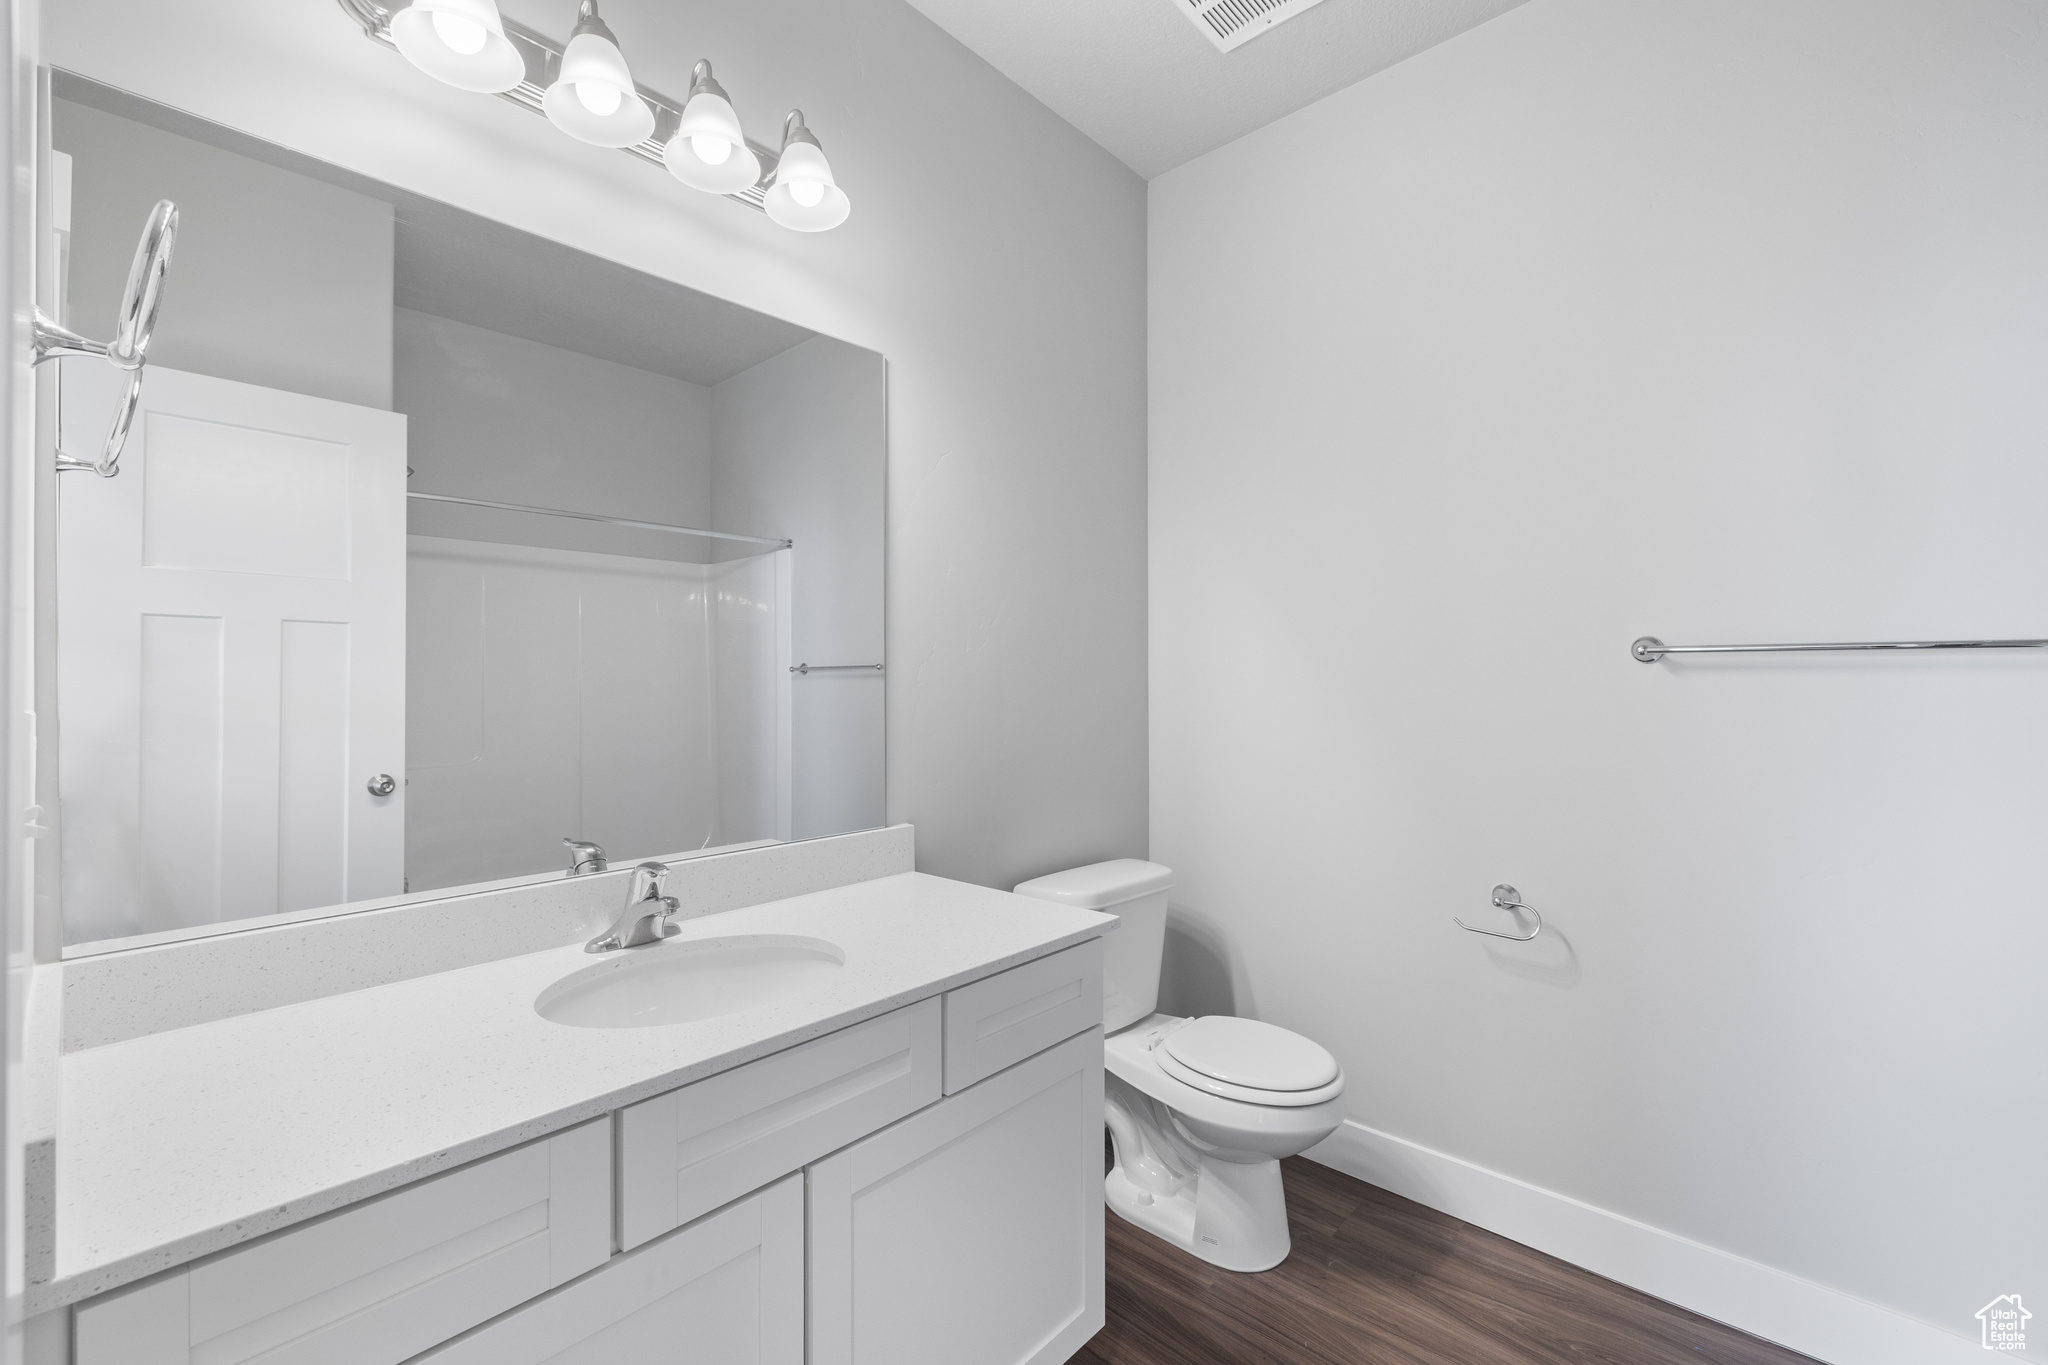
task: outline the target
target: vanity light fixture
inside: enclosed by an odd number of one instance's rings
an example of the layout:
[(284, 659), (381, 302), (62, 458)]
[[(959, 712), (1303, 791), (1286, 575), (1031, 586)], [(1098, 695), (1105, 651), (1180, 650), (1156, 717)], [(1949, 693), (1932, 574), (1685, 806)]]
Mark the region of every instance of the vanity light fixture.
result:
[(796, 231), (815, 232), (829, 230), (844, 222), (850, 212), (850, 199), (839, 189), (817, 139), (804, 124), (801, 110), (793, 110), (787, 117), (782, 151), (765, 199), (766, 212), (776, 223)]
[(624, 148), (646, 140), (655, 128), (655, 113), (639, 94), (615, 37), (599, 16), (595, 0), (581, 0), (577, 24), (560, 61), (557, 78), (548, 88), (543, 99), (543, 112), (558, 129), (581, 141), (601, 147)]
[[(635, 84), (615, 37), (598, 15), (596, 0), (580, 0), (578, 22), (566, 46), (500, 15), (493, 0), (336, 0), (369, 39), (399, 51), (428, 74), (463, 89), (492, 94), (545, 117), (571, 136), (663, 167), (686, 185), (737, 200), (795, 231), (818, 232), (838, 226), (850, 213), (850, 202), (798, 110), (788, 115), (781, 152), (746, 138), (728, 96), (705, 61), (697, 62), (688, 96), (680, 102)], [(794, 157), (785, 174), (780, 163)]]
[(664, 163), (677, 180), (695, 189), (729, 195), (755, 186), (761, 178), (761, 160), (748, 148), (735, 111), (724, 88), (714, 79), (709, 60), (699, 60), (694, 68), (692, 84), (675, 132), (664, 148)]
[(495, 0), (418, 0), (390, 17), (390, 40), (415, 67), (448, 84), (470, 92), (496, 94), (511, 90), (525, 78), (525, 61), (505, 33)]

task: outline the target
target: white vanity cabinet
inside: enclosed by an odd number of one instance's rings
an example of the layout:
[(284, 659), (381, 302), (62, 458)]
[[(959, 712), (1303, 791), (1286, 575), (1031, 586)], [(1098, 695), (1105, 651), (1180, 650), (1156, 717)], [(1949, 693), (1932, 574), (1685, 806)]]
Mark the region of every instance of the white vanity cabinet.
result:
[(780, 1365), (1053, 1365), (1070, 1357), (1103, 1323), (1101, 944), (1093, 940), (737, 1066), (570, 1129), (94, 1299), (75, 1310), (73, 1365)]
[(620, 1110), (617, 1116), (620, 1247), (628, 1250), (933, 1102), (940, 1094), (941, 1004), (931, 998)]
[(604, 1263), (611, 1249), (609, 1124), (601, 1119), (410, 1186), (82, 1305), (75, 1317), (74, 1365), (394, 1365)]
[(1069, 1359), (1104, 1323), (1103, 1216), (1103, 1034), (1098, 1026), (972, 1086), (814, 1165), (809, 1172), (809, 1365), (1048, 1365)]
[(949, 991), (944, 997), (944, 1091), (950, 1095), (1103, 1021), (1103, 944), (1091, 941)]
[(416, 1365), (804, 1365), (804, 1176), (795, 1173), (692, 1224), (613, 1259), (601, 1269), (422, 1357)]

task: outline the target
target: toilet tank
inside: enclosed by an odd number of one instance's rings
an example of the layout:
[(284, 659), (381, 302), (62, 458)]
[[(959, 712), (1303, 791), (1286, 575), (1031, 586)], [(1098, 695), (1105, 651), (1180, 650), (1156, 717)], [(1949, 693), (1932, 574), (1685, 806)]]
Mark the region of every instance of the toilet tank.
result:
[(1136, 859), (1117, 859), (1055, 873), (1018, 884), (1013, 889), (1018, 894), (1079, 908), (1119, 915), (1120, 925), (1104, 938), (1104, 1031), (1114, 1032), (1156, 1012), (1168, 892), (1173, 884), (1173, 872), (1163, 865)]

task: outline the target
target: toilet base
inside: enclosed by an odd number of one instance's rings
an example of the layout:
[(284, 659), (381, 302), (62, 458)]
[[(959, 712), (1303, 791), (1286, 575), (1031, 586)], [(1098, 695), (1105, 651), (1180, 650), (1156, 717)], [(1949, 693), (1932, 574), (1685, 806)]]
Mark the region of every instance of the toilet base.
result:
[(1171, 1110), (1112, 1075), (1107, 1078), (1104, 1109), (1116, 1160), (1104, 1183), (1107, 1206), (1125, 1220), (1219, 1267), (1240, 1272), (1264, 1271), (1284, 1262), (1291, 1248), (1279, 1160), (1250, 1151), (1228, 1151), (1197, 1141), (1181, 1128)]
[(1284, 1261), (1291, 1250), (1279, 1164), (1274, 1160), (1240, 1163), (1202, 1159), (1190, 1182), (1171, 1194), (1152, 1194), (1131, 1181), (1118, 1164), (1105, 1179), (1105, 1198), (1109, 1209), (1126, 1221), (1226, 1270), (1249, 1273), (1271, 1269)]

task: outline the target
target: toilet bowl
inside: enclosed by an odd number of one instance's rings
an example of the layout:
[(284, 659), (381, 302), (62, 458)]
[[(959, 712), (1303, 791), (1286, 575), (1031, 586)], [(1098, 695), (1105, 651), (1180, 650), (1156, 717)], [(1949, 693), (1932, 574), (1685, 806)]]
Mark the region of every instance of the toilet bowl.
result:
[[(1127, 1220), (1226, 1269), (1249, 1272), (1268, 1269), (1284, 1261), (1291, 1247), (1278, 1159), (1297, 1154), (1328, 1136), (1342, 1123), (1343, 1074), (1326, 1051), (1298, 1035), (1254, 1021), (1214, 1016), (1190, 1020), (1155, 1014), (1106, 1039), (1106, 1113), (1117, 1160), (1104, 1185), (1109, 1207)], [(1282, 1063), (1310, 1049), (1328, 1063), (1321, 1083), (1285, 1090), (1264, 1090), (1246, 1082), (1260, 1076), (1255, 1045), (1246, 1039), (1246, 1069), (1231, 1081), (1193, 1070), (1171, 1051), (1175, 1042), (1220, 1026), (1248, 1026), (1280, 1037), (1264, 1039)], [(1277, 1075), (1289, 1084), (1300, 1076)]]
[(1105, 1115), (1116, 1158), (1104, 1184), (1107, 1206), (1125, 1220), (1228, 1270), (1254, 1272), (1281, 1264), (1291, 1248), (1278, 1161), (1318, 1143), (1342, 1123), (1343, 1073), (1330, 1053), (1306, 1038), (1263, 1022), (1224, 1016), (1181, 1018), (1155, 1012), (1171, 870), (1157, 864), (1125, 858), (1020, 883), (1017, 894), (1118, 914), (1121, 923), (1104, 941)]

